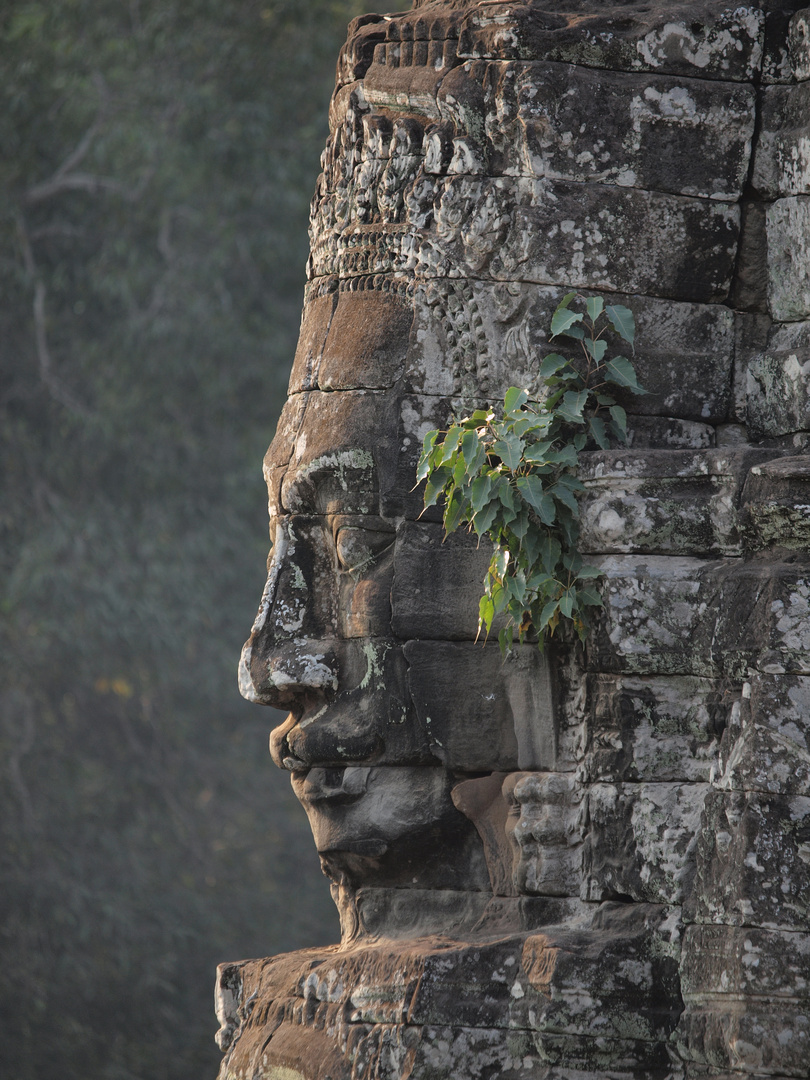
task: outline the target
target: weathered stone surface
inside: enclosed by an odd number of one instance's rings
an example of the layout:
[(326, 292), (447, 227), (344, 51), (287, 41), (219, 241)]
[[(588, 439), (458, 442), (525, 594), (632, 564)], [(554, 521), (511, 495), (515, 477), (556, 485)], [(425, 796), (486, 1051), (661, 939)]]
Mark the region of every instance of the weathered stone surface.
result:
[(711, 618), (704, 618), (708, 599), (716, 594), (718, 577), (728, 573), (728, 564), (687, 558), (611, 556), (599, 561), (607, 580), (603, 591), (606, 606), (588, 644), (589, 664), (593, 670), (643, 674), (687, 674), (708, 676), (717, 675), (717, 662), (708, 647), (714, 635)]
[(766, 211), (769, 281), (768, 296), (770, 312), (774, 320), (789, 322), (810, 318), (810, 221), (810, 197), (798, 195), (777, 200)]
[(672, 1031), (680, 1008), (677, 974), (678, 942), (678, 923), (665, 908), (649, 905), (603, 904), (588, 930), (551, 928), (526, 940), (522, 960), (528, 985), (539, 997), (534, 1025), (541, 1032), (602, 1036), (611, 1039), (653, 1041)]
[(753, 185), (763, 197), (773, 199), (784, 196), (805, 195), (810, 193), (810, 83), (791, 86), (771, 86), (763, 90), (761, 130), (758, 137), (752, 178)]
[[(511, 384), (536, 389), (539, 361), (549, 352), (559, 350), (561, 341), (549, 342), (550, 318), (564, 291), (561, 287), (532, 286), (519, 282), (495, 283), (449, 278), (434, 281), (416, 294), (414, 331), (409, 351), (406, 375), (408, 386), (420, 394), (466, 398), (468, 408), (471, 400), (501, 399)], [(714, 424), (725, 419), (730, 409), (730, 389), (734, 352), (735, 317), (728, 309), (714, 305), (665, 302), (651, 297), (619, 296), (611, 299), (632, 306), (638, 327), (634, 363), (647, 394), (640, 397), (629, 395), (625, 405), (630, 415), (630, 428), (639, 428), (639, 416), (658, 416)], [(656, 445), (653, 428), (650, 441), (641, 445)]]
[(810, 833), (810, 798), (806, 795), (785, 796), (753, 792), (710, 792), (705, 801), (706, 818), (698, 838), (696, 866), (695, 902), (696, 918), (700, 922), (758, 926), (768, 929), (806, 931), (810, 917), (810, 874), (808, 868)]
[(694, 850), (708, 784), (638, 783), (634, 784), (594, 784), (589, 787), (587, 801), (588, 827), (583, 849), (584, 897), (595, 900), (618, 898), (677, 905), (684, 902), (694, 874)]
[(306, 304), (301, 335), (290, 380), (290, 393), (317, 389), (324, 390), (389, 389), (402, 374), (413, 312), (405, 296), (367, 291), (346, 291), (314, 298)]
[[(265, 591), (239, 673), (246, 697), (290, 711), (270, 737), (273, 760), (292, 774), (340, 914), (342, 946), (223, 968), (219, 1001), (224, 1080), (734, 1080), (806, 1076), (810, 902), (810, 497), (810, 316), (807, 131), (810, 25), (801, 1), (589, 4), (574, 0), (564, 14), (549, 0), (417, 0), (412, 12), (356, 18), (342, 54), (311, 222), (312, 247), (301, 332), (287, 404), (265, 463), (274, 547)], [(603, 603), (583, 646), (563, 626), (542, 655), (530, 639), (503, 660), (495, 644), (476, 642), (478, 601), (491, 550), (463, 531), (444, 541), (439, 507), (423, 512), (414, 472), (424, 434), (481, 404), (496, 406), (511, 384), (541, 396), (538, 362), (564, 342), (549, 339), (550, 318), (564, 293), (577, 288), (631, 308), (638, 328), (633, 363), (648, 394), (626, 397), (628, 445), (582, 455), (581, 549), (604, 570)]]
[(318, 388), (317, 376), (326, 339), (334, 312), (337, 297), (335, 292), (320, 296), (313, 296), (305, 302), (301, 323), (301, 327), (287, 392), (291, 395)]
[(692, 453), (684, 451), (651, 451), (643, 456), (616, 450), (596, 452), (583, 456), (579, 474), (586, 488), (580, 497), (581, 517), (581, 550), (588, 553), (609, 552), (648, 552), (652, 554), (736, 555), (742, 552), (739, 503), (742, 484), (757, 456), (747, 449)]
[(393, 616), (392, 625), (398, 637), (474, 641), (478, 635), (478, 604), (483, 578), (490, 560), (491, 550), (483, 544), (479, 545), (475, 534), (455, 533), (445, 539), (442, 527), (438, 524), (405, 522), (398, 531), (394, 560), (395, 569), (392, 596)]
[(684, 994), (690, 996), (728, 993), (770, 999), (774, 1005), (780, 1000), (788, 1004), (790, 999), (802, 999), (810, 982), (810, 934), (731, 926), (695, 925), (686, 928), (682, 948), (681, 980)]
[(512, 773), (504, 781), (501, 789), (509, 807), (504, 832), (511, 847), (512, 881), (517, 892), (547, 896), (576, 896), (581, 892), (582, 872), (582, 844), (585, 812), (584, 793), (574, 773), (533, 772), (524, 774)]
[[(504, 661), (497, 644), (484, 645), (463, 642), (412, 640), (404, 646), (410, 694), (421, 726), (425, 730), (431, 753), (447, 767), (471, 772), (501, 770), (554, 768), (556, 763), (557, 731), (552, 680), (548, 659), (533, 645), (519, 646)], [(459, 683), (465, 687), (465, 713), (463, 725), (459, 723), (457, 698)]]
[(498, 65), (497, 72), (487, 68), (485, 92), (491, 99), (489, 137), (500, 160), (496, 165), (506, 174), (544, 176), (550, 179), (601, 183), (717, 199), (739, 198), (747, 173), (755, 110), (753, 89), (747, 85), (644, 75), (632, 77), (615, 72), (545, 62)]
[(748, 426), (753, 438), (770, 438), (810, 431), (810, 322), (799, 322), (775, 328), (765, 349), (753, 357), (748, 365), (746, 395)]
[(681, 977), (685, 1007), (676, 1036), (680, 1053), (686, 1058), (716, 1067), (767, 1075), (778, 1069), (782, 1075), (806, 1076), (807, 1053), (810, 1048), (810, 1021), (806, 1009), (806, 993), (810, 971), (810, 937), (807, 933), (764, 930), (751, 927), (695, 926), (686, 928), (682, 951)]
[(750, 699), (745, 687), (743, 701), (747, 699), (752, 721), (758, 725), (767, 727), (777, 739), (792, 745), (797, 760), (810, 753), (810, 680), (804, 676), (765, 675), (753, 672), (750, 684)]
[(787, 457), (754, 466), (747, 478), (742, 498), (745, 517), (746, 544), (753, 550), (780, 548), (810, 552), (810, 459), (807, 455)]
[(681, 1051), (683, 1055), (715, 1069), (734, 1070), (733, 1076), (788, 1076), (802, 1078), (806, 1076), (807, 1056), (810, 1034), (805, 1003), (751, 1001), (746, 999), (739, 1001), (727, 1000), (733, 995), (724, 995), (720, 1007), (715, 998), (687, 1012), (681, 1026), (683, 1041), (689, 1046)]
[(715, 676), (721, 673), (741, 679), (752, 665), (765, 672), (804, 672), (810, 669), (810, 623), (807, 618), (810, 584), (804, 567), (790, 564), (764, 565), (658, 556), (609, 556), (598, 561), (607, 577), (603, 592), (606, 604), (588, 644), (589, 664), (595, 670), (645, 674), (685, 674)]
[[(703, 303), (723, 301), (730, 287), (740, 217), (736, 205), (604, 185), (578, 185), (560, 181), (495, 179), (482, 181), (461, 176), (447, 177), (434, 202), (438, 233), (444, 241), (440, 255), (423, 246), (419, 256), (419, 273), (425, 277), (444, 276), (457, 266), (470, 275), (486, 270), (496, 280), (517, 279), (536, 283), (567, 282), (579, 288), (641, 293)], [(489, 206), (501, 206), (502, 226), (494, 231)]]
[[(380, 474), (393, 474), (397, 460), (395, 399), (371, 392), (357, 391), (335, 394), (314, 391), (306, 395), (299, 412), (299, 424), (281, 493), (283, 510), (307, 514), (354, 513), (359, 515), (377, 511)], [(271, 461), (275, 463), (275, 450)]]
[(304, 774), (293, 774), (293, 787), (308, 815), (318, 853), (330, 876), (352, 887), (369, 886), (410, 888), (415, 882), (428, 889), (485, 889), (488, 882), (483, 851), (478, 837), (469, 821), (454, 807), (450, 795), (453, 779), (445, 769), (423, 766), (364, 766), (339, 769), (312, 767)]
[[(363, 887), (354, 894), (353, 910), (356, 915), (356, 925), (352, 932), (358, 939), (408, 941), (433, 933), (458, 941), (473, 939), (493, 939), (518, 932), (537, 930), (545, 926), (590, 920), (594, 906), (581, 902), (578, 897), (516, 895), (513, 887), (504, 880), (502, 890), (498, 892), (461, 890), (409, 889)], [(459, 788), (478, 780), (460, 782), (453, 790), (454, 803)]]
[[(802, 745), (782, 736), (752, 710), (750, 703), (744, 695), (741, 709), (733, 711), (731, 722), (723, 740), (715, 786), (722, 790), (756, 791), (770, 794), (803, 795), (810, 790), (810, 756)], [(750, 687), (746, 684), (742, 690), (750, 692)]]
[(766, 16), (765, 50), (763, 58), (763, 81), (767, 83), (788, 83), (810, 79), (810, 21), (807, 8), (802, 6), (802, 0), (787, 0), (784, 4), (777, 2)]
[[(655, 1045), (673, 1029), (679, 1008), (675, 934), (662, 909), (642, 905), (637, 912), (607, 904), (577, 930), (549, 925), (541, 935), (512, 936), (474, 946), (433, 938), (394, 947), (383, 944), (348, 953), (326, 949), (220, 967), (218, 988), (221, 1048), (232, 1048), (223, 1065), (222, 1077), (340, 1076), (387, 1080), (403, 1076), (526, 1077), (555, 1076), (545, 1070), (556, 1059), (576, 1058), (593, 1080), (606, 1068), (620, 1064), (641, 1069), (639, 1076), (665, 1064)], [(577, 990), (584, 978), (600, 988), (597, 999), (587, 1001)]]
[(719, 738), (731, 705), (723, 691), (714, 680), (684, 676), (646, 677), (599, 675), (588, 678), (588, 746), (585, 764), (588, 780), (607, 782), (638, 781), (708, 781), (719, 749)]
[(724, 79), (749, 80), (756, 74), (761, 60), (762, 11), (754, 4), (734, 8), (711, 0), (707, 3), (670, 5), (665, 9), (639, 6), (628, 10), (618, 5), (603, 12), (584, 9), (587, 21), (581, 26), (582, 5), (574, 5), (571, 14), (561, 14), (545, 5), (499, 3), (473, 10), (461, 30), (458, 49), (462, 56), (552, 60), (623, 71), (648, 71)]

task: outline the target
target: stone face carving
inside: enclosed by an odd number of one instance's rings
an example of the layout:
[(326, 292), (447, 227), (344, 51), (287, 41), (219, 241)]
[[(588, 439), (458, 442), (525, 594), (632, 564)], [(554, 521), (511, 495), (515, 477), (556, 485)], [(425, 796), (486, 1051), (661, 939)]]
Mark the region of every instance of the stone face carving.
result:
[[(810, 168), (810, 11), (786, 0), (644, 4), (489, 0), (417, 0), (411, 13), (355, 19), (339, 59), (328, 140), (312, 209), (310, 274), (287, 404), (265, 462), (273, 543), (266, 590), (239, 671), (244, 695), (289, 713), (270, 738), (273, 759), (291, 773), (342, 918), (340, 946), (221, 966), (218, 987), (222, 1080), (424, 1080), (442, 1078), (689, 1080), (806, 1076), (810, 1036), (810, 396)], [(496, 646), (477, 641), (477, 599), (489, 553), (462, 533), (445, 540), (436, 509), (423, 513), (413, 476), (423, 433), (474, 404), (497, 401), (513, 383), (535, 390), (552, 310), (569, 288), (607, 295), (636, 312), (636, 366), (649, 395), (628, 400), (629, 445), (583, 453), (582, 550), (604, 570), (604, 607), (584, 647), (562, 636), (544, 653), (523, 644), (504, 663)]]

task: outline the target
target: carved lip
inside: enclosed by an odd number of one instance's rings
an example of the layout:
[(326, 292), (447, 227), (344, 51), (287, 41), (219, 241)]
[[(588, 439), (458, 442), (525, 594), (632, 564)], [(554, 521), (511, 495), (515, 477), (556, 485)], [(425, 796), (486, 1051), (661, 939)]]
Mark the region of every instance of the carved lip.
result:
[(388, 852), (389, 844), (381, 838), (367, 838), (369, 839), (339, 841), (335, 845), (319, 850), (319, 855), (333, 855), (348, 854), (370, 858), (380, 858)]
[(348, 767), (314, 767), (305, 771), (297, 769), (293, 782), (296, 795), (301, 803), (313, 805), (327, 804), (330, 808), (358, 802), (366, 793), (370, 768), (351, 766)]
[(283, 756), (282, 763), (284, 768), (294, 774), (304, 777), (311, 767), (310, 764), (292, 755)]
[[(356, 802), (363, 798), (366, 792), (352, 793), (337, 789), (322, 791), (304, 791), (296, 794), (300, 802), (312, 805), (327, 803), (331, 806), (344, 805)], [(302, 777), (306, 775), (299, 771), (296, 776)]]

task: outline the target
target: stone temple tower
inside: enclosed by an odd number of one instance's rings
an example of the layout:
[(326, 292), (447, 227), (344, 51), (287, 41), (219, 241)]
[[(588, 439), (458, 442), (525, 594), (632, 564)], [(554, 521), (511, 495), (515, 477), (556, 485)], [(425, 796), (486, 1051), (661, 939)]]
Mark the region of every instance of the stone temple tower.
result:
[[(309, 276), (288, 401), (265, 463), (273, 540), (268, 582), (239, 673), (245, 696), (290, 713), (270, 737), (273, 760), (291, 775), (341, 915), (340, 945), (221, 966), (218, 979), (222, 1080), (734, 1080), (810, 1076), (810, 45), (810, 11), (789, 0), (416, 0), (412, 12), (355, 19), (338, 62), (328, 138), (312, 208)], [(628, 305), (638, 326), (634, 364), (650, 394), (628, 399), (629, 445), (581, 454), (581, 551), (601, 567), (604, 604), (584, 645), (560, 633), (545, 652), (523, 643), (502, 660), (497, 644), (476, 642), (477, 600), (490, 553), (463, 532), (446, 540), (435, 508), (424, 514), (414, 471), (422, 436), (475, 404), (497, 402), (511, 384), (536, 391), (552, 310), (569, 289)]]

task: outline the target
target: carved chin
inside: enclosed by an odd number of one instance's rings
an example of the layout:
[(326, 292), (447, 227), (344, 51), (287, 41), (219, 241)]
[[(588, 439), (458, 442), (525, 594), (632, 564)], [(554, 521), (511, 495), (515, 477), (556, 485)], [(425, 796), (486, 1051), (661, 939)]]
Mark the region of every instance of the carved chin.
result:
[(443, 767), (407, 766), (349, 766), (345, 767), (318, 767), (293, 773), (292, 787), (306, 810), (325, 873), (335, 882), (357, 888), (364, 886), (443, 888), (457, 888), (469, 875), (469, 845), (479, 846), (478, 839), (468, 820), (455, 809), (450, 797), (451, 779)]

